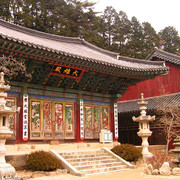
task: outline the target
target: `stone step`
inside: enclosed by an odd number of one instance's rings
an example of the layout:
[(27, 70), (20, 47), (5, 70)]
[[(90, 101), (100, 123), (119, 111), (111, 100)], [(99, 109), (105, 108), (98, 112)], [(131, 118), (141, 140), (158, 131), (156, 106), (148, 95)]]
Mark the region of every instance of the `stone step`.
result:
[(77, 155), (90, 154), (95, 154), (96, 153), (97, 154), (101, 153), (100, 154), (105, 152), (102, 150), (91, 150), (89, 151), (80, 151), (68, 152), (64, 152), (58, 153), (62, 156), (67, 155)]
[(108, 159), (106, 160), (100, 160), (88, 161), (74, 162), (71, 163), (72, 166), (81, 166), (79, 165), (84, 166), (82, 165), (86, 166), (85, 165), (95, 164), (108, 163), (113, 162), (111, 163), (116, 162), (118, 161), (115, 159)]
[(98, 157), (103, 157), (108, 155), (105, 153), (96, 153), (92, 154), (79, 154), (65, 155), (61, 156), (66, 159), (80, 158)]
[(87, 176), (96, 175), (105, 174), (109, 173), (107, 174), (112, 173), (123, 171), (129, 170), (127, 169), (129, 168), (124, 168), (122, 169), (109, 171), (100, 172), (96, 172), (89, 174), (84, 174)]
[(120, 170), (125, 169), (128, 167), (125, 165), (120, 165), (118, 166), (107, 167), (99, 168), (88, 169), (82, 170), (78, 170), (82, 173), (88, 175), (88, 174), (101, 173), (105, 172), (109, 171), (107, 172)]
[(72, 152), (65, 152), (59, 153), (67, 162), (73, 166), (77, 174), (77, 171), (80, 175), (81, 173), (86, 175), (97, 174), (113, 172), (125, 170), (127, 170), (129, 165), (125, 165), (123, 164), (127, 164), (120, 160), (122, 159), (117, 159), (112, 153), (107, 150), (103, 150), (98, 150), (82, 151), (76, 152), (78, 151)]
[(99, 156), (95, 157), (91, 157), (85, 158), (86, 157), (82, 158), (78, 158), (66, 159), (69, 163), (76, 162), (83, 162), (88, 161), (101, 160), (105, 160), (112, 159), (112, 157), (107, 155), (108, 156), (103, 156), (97, 157)]
[(120, 162), (115, 162), (111, 163), (105, 163), (97, 164), (85, 165), (81, 166), (83, 165), (77, 166), (75, 166), (76, 169), (80, 171), (86, 169), (86, 170), (91, 169), (104, 168), (111, 167), (120, 166), (123, 164)]

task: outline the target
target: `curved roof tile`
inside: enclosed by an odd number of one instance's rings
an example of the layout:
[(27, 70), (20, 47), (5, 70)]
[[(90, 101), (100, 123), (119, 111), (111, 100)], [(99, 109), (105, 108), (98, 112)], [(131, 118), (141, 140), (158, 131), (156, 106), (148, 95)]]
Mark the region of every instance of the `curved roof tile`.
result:
[(167, 52), (157, 48), (155, 48), (152, 53), (151, 53), (145, 58), (148, 60), (153, 60), (154, 58), (158, 58), (167, 62), (180, 66), (180, 56)]
[[(164, 108), (171, 107), (175, 106), (180, 107), (180, 93), (174, 93), (176, 94), (172, 94), (161, 96), (152, 97), (148, 98), (145, 98), (145, 101), (148, 101), (148, 104), (146, 106), (148, 110), (154, 110), (160, 108)], [(129, 112), (140, 111), (140, 107), (137, 103), (142, 100), (140, 99), (135, 99), (137, 100), (124, 101), (118, 102), (118, 113), (125, 113)]]
[(3, 20), (0, 20), (0, 36), (11, 41), (16, 41), (21, 44), (27, 45), (31, 47), (45, 50), (50, 52), (59, 53), (67, 56), (71, 56), (85, 60), (102, 64), (116, 67), (122, 69), (124, 68), (129, 70), (147, 72), (153, 71), (151, 72), (163, 71), (165, 74), (168, 70), (168, 68), (164, 66), (164, 62), (155, 62), (120, 56), (116, 53), (102, 49), (91, 44), (82, 39), (77, 38), (73, 37), (66, 37), (42, 32), (34, 30), (17, 25), (7, 22)]

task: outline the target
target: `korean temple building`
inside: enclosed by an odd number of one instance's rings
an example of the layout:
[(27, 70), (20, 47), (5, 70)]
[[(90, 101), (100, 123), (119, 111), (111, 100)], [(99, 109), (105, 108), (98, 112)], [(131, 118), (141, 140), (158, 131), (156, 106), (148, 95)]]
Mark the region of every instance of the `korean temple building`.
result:
[(30, 29), (1, 20), (0, 21), (0, 54), (7, 56), (11, 55), (18, 60), (24, 60), (27, 68), (27, 71), (32, 74), (31, 78), (24, 77), (20, 72), (18, 76), (12, 78), (10, 84), (11, 88), (8, 92), (7, 102), (7, 106), (14, 106), (21, 107), (20, 113), (9, 117), (10, 127), (14, 132), (13, 136), (11, 140), (16, 143), (27, 141), (29, 142), (38, 141), (49, 141), (56, 140), (62, 142), (99, 141), (99, 132), (103, 129), (110, 130), (113, 134), (113, 141), (117, 140), (119, 135), (118, 128), (118, 119), (117, 102), (121, 95), (131, 86), (137, 83), (145, 80), (154, 78), (161, 75), (167, 74), (169, 70), (162, 61), (149, 61), (120, 56), (118, 53), (111, 52), (97, 47), (89, 43), (82, 39), (73, 37), (66, 37), (45, 33)]
[[(128, 143), (136, 145), (140, 145), (141, 141), (137, 135), (138, 124), (132, 121), (132, 116), (136, 114), (138, 117), (139, 111), (139, 107), (137, 106), (137, 102), (140, 101), (140, 93), (143, 92), (145, 96), (145, 100), (148, 101), (147, 108), (148, 113), (154, 115), (156, 110), (162, 108), (180, 107), (180, 82), (179, 84), (180, 76), (180, 56), (172, 53), (167, 52), (163, 50), (155, 48), (145, 59), (153, 61), (158, 61), (163, 60), (169, 68), (169, 73), (163, 76), (159, 76), (153, 79), (146, 80), (138, 83), (134, 86), (130, 86), (126, 92), (126, 93), (121, 96), (118, 103), (118, 112), (119, 112), (118, 116), (120, 124), (119, 125), (119, 141), (123, 143)], [(164, 127), (159, 125), (156, 120), (152, 123), (150, 123), (150, 127), (152, 131), (152, 135), (149, 139), (149, 143), (154, 145), (161, 144), (166, 144), (166, 139), (162, 131)], [(176, 128), (180, 129), (180, 123)], [(172, 147), (170, 143), (170, 148)]]

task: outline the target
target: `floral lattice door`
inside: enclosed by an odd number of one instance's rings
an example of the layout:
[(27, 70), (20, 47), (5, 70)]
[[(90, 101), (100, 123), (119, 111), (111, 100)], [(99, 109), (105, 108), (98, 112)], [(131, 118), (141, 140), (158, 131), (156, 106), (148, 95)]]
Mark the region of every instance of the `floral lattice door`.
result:
[(70, 138), (74, 137), (74, 115), (73, 111), (74, 112), (73, 104), (65, 104), (65, 128), (66, 126), (65, 131), (65, 138), (68, 139), (72, 139)]
[(60, 139), (58, 140), (65, 139), (74, 139), (74, 105), (73, 103), (57, 102), (50, 101), (36, 100), (31, 100), (30, 103), (30, 126), (31, 124), (30, 132), (31, 136), (30, 134), (31, 139)]
[(99, 134), (101, 129), (109, 129), (109, 107), (100, 106), (92, 105), (85, 105), (84, 108), (84, 113), (85, 129), (84, 128), (85, 135), (85, 139), (97, 139), (99, 138)]
[(41, 101), (37, 101), (33, 100), (35, 101), (31, 101), (30, 110), (30, 133), (31, 139), (39, 139), (43, 137), (41, 137), (42, 135), (41, 131), (42, 133), (41, 117)]
[(63, 114), (63, 104), (61, 103), (55, 103), (55, 138), (58, 139), (63, 139), (64, 137), (64, 129)]
[(45, 138), (52, 138), (53, 136), (53, 131), (52, 116), (52, 103), (50, 102), (43, 102), (43, 133)]
[(92, 116), (92, 106), (85, 106), (85, 138), (88, 139), (94, 138), (93, 135), (93, 131), (94, 131), (93, 127)]
[[(13, 136), (12, 134), (11, 139), (15, 139), (16, 137), (16, 114), (12, 114), (10, 115), (9, 116), (9, 128), (12, 132), (13, 130)], [(12, 108), (12, 107), (16, 107), (16, 99), (14, 98), (6, 98), (6, 106)]]

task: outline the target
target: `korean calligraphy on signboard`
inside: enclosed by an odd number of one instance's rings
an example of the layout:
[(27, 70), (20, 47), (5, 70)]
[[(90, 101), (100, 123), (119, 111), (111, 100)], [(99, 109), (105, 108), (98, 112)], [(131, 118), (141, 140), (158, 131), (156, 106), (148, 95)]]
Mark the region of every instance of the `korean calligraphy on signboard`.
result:
[(53, 65), (52, 69), (51, 70), (50, 75), (59, 76), (70, 78), (76, 79), (79, 80), (81, 79), (83, 74), (84, 74), (84, 70), (82, 69), (77, 68), (73, 68), (65, 66), (59, 65)]
[(118, 139), (118, 114), (117, 103), (114, 103), (114, 123), (115, 135), (115, 139)]
[(23, 96), (23, 140), (26, 141), (28, 140), (28, 96), (29, 95), (25, 94)]
[(82, 141), (84, 138), (84, 112), (83, 105), (83, 101), (84, 100), (80, 99), (80, 137)]

